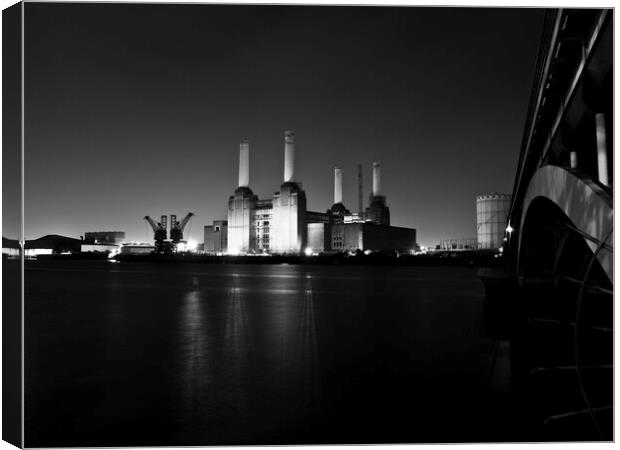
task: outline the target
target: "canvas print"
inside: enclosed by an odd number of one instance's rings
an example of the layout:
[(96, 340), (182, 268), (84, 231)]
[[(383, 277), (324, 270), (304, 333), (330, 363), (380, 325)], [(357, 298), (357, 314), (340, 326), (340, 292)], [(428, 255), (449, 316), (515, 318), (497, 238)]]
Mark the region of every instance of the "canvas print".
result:
[(3, 9), (3, 440), (18, 447), (96, 447), (613, 441), (613, 185), (613, 9), (308, 5), (277, 5), (27, 1)]

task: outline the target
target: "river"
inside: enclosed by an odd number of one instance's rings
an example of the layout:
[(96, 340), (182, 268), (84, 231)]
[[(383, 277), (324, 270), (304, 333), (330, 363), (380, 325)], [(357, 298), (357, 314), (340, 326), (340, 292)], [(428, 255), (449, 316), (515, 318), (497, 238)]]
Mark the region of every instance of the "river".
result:
[(509, 414), (507, 368), (496, 341), (484, 334), (484, 289), (473, 268), (428, 267), (115, 263), (107, 261), (27, 261), (25, 272), (25, 446), (86, 446), (447, 442), (512, 440), (514, 435)]

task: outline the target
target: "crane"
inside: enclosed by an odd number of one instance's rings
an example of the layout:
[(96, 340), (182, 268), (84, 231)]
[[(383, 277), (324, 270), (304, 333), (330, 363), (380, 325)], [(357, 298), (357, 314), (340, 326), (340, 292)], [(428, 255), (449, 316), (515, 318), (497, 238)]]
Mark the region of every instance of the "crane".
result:
[(170, 215), (170, 236), (171, 240), (174, 245), (178, 244), (183, 238), (183, 231), (185, 227), (191, 218), (194, 214), (190, 212), (179, 222), (176, 220), (177, 216), (175, 215)]
[(156, 222), (149, 216), (145, 216), (144, 218), (151, 226), (154, 232), (155, 250), (156, 253), (164, 253), (167, 247), (165, 242), (167, 237), (167, 216), (162, 214), (160, 222)]

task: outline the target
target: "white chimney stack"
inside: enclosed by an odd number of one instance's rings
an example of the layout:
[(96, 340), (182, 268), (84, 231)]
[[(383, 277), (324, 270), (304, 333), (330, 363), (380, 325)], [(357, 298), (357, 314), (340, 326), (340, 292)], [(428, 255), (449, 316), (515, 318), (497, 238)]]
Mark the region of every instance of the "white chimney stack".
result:
[(342, 169), (339, 167), (335, 167), (334, 172), (334, 204), (342, 203)]
[(247, 140), (243, 140), (240, 144), (239, 159), (239, 187), (249, 187), (249, 143)]
[(294, 162), (295, 155), (294, 136), (294, 132), (289, 130), (285, 131), (285, 150), (284, 173), (284, 182), (292, 182), (295, 176), (294, 171), (295, 167)]
[(373, 162), (373, 186), (372, 195), (375, 196), (379, 196), (381, 191), (380, 176), (381, 178), (381, 167), (379, 163), (375, 162)]

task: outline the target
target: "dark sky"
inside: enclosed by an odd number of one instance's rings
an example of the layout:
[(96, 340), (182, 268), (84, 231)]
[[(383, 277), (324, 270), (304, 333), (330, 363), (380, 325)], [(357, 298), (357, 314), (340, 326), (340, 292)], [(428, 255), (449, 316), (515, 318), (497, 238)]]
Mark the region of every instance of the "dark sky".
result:
[(26, 3), (25, 199), (26, 239), (52, 233), (78, 237), (86, 231), (123, 230), (131, 240), (146, 240), (145, 215), (195, 213), (188, 236), (202, 243), (202, 226), (226, 217), (227, 198), (237, 186), (238, 142), (247, 137), (251, 144), (251, 188), (261, 198), (269, 198), (282, 182), (284, 129), (296, 131), (297, 177), (306, 190), (309, 210), (325, 211), (333, 201), (333, 168), (336, 164), (344, 169), (344, 203), (354, 211), (357, 206), (357, 163), (365, 166), (365, 202), (371, 186), (371, 163), (382, 163), (383, 186), (394, 225), (418, 228), (418, 243), (433, 246), (440, 238), (475, 237), (475, 195), (497, 191), (511, 193), (543, 15), (542, 9), (518, 9), (387, 7), (76, 4)]

